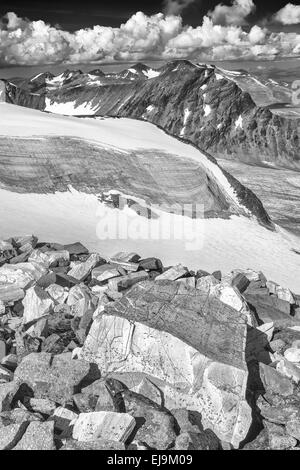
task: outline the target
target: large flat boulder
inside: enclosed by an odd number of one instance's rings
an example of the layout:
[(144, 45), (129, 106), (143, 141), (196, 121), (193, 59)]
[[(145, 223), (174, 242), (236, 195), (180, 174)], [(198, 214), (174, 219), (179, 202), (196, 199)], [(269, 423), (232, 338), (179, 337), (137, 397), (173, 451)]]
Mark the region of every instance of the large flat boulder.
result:
[(141, 372), (147, 374), (160, 388), (164, 395), (165, 405), (168, 409), (184, 407), (201, 412), (205, 425), (215, 431), (219, 438), (237, 447), (247, 434), (251, 421), (251, 412), (245, 398), (248, 373), (245, 361), (245, 351), (247, 328), (247, 317), (214, 297), (210, 298), (205, 291), (188, 287), (171, 281), (146, 281), (138, 284), (125, 294), (122, 299), (106, 306), (104, 314), (95, 318), (83, 348), (83, 359), (97, 363), (103, 374), (115, 372)]

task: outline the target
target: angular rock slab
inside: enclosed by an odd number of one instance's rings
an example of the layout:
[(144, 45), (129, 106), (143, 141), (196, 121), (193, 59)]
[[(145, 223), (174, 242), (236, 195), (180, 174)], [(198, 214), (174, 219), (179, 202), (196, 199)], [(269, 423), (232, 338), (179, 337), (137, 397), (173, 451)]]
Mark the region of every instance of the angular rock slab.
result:
[(84, 345), (82, 353), (85, 360), (98, 363), (102, 373), (121, 372), (143, 372), (156, 380), (164, 394), (166, 408), (185, 408), (202, 413), (204, 425), (213, 429), (219, 438), (237, 447), (245, 437), (251, 424), (251, 411), (245, 399), (248, 371), (245, 363), (246, 317), (216, 299), (210, 299), (197, 289), (191, 289), (174, 282), (150, 282), (146, 281), (135, 286), (119, 301), (105, 308), (111, 315), (104, 314), (95, 319)]
[(99, 412), (81, 413), (76, 421), (75, 420), (73, 431), (73, 438), (79, 441), (93, 441), (96, 439), (104, 439), (121, 442), (126, 442), (126, 441), (134, 429), (136, 424), (135, 418), (127, 413), (120, 413), (105, 411), (101, 411)]

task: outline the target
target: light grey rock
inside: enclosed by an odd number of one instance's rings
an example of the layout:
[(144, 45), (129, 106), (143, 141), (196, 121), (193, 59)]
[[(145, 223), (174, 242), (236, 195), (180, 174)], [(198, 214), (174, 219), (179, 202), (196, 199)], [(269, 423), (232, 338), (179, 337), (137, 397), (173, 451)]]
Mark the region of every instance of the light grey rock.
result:
[(285, 301), (291, 304), (291, 305), (295, 304), (295, 300), (294, 296), (291, 291), (287, 288), (282, 287), (274, 282), (272, 281), (267, 281), (266, 285), (269, 290), (270, 293), (277, 296), (278, 299)]
[(25, 328), (30, 324), (35, 323), (26, 330), (27, 334), (33, 335), (38, 337), (42, 336), (47, 324), (47, 317), (53, 310), (54, 306), (54, 302), (52, 298), (48, 295), (49, 294), (37, 285), (30, 288), (26, 291), (26, 295), (22, 302), (24, 307), (23, 324)]
[(144, 281), (149, 277), (148, 273), (144, 271), (140, 271), (138, 272), (134, 272), (124, 276), (114, 278), (109, 280), (108, 282), (108, 286), (109, 290), (116, 291), (121, 291), (123, 290), (131, 287), (135, 284), (139, 282)]
[(284, 353), (284, 357), (290, 362), (295, 363), (300, 363), (300, 349), (298, 348), (288, 348)]
[(300, 382), (300, 368), (298, 367), (293, 363), (289, 361), (285, 358), (283, 358), (276, 364), (276, 368), (278, 372), (287, 377), (297, 384)]
[(260, 376), (263, 384), (267, 392), (274, 393), (281, 395), (286, 397), (292, 395), (294, 391), (294, 386), (291, 380), (281, 374), (275, 369), (264, 364), (260, 363), (259, 365), (260, 369)]
[(277, 425), (273, 423), (265, 422), (265, 425), (267, 429), (270, 449), (275, 450), (283, 450), (295, 447), (297, 445), (297, 441), (293, 436), (288, 435), (284, 427)]
[(85, 280), (86, 278), (90, 273), (102, 259), (100, 255), (96, 253), (90, 255), (86, 261), (75, 265), (72, 269), (68, 271), (68, 275), (80, 281), (81, 282)]
[(43, 265), (47, 267), (48, 268), (54, 266), (59, 262), (63, 262), (67, 264), (68, 264), (70, 260), (70, 256), (68, 250), (42, 251), (38, 249), (32, 252), (28, 260), (30, 262), (38, 263)]
[(66, 300), (68, 296), (68, 290), (57, 284), (52, 284), (46, 288), (46, 291), (49, 295), (56, 303), (61, 304), (65, 303)]
[(0, 284), (9, 284), (12, 289), (12, 287), (22, 289), (28, 288), (30, 286), (46, 273), (47, 269), (41, 264), (35, 263), (25, 262), (27, 263), (10, 264), (6, 264), (0, 267)]
[(298, 418), (290, 420), (286, 423), (286, 430), (287, 434), (291, 436), (299, 441), (300, 441), (300, 417), (298, 417)]
[(25, 432), (28, 425), (27, 421), (22, 423), (18, 423), (10, 424), (6, 426), (0, 425), (0, 450), (11, 450), (18, 442), (21, 439)]
[(53, 401), (46, 398), (42, 399), (34, 398), (30, 398), (28, 404), (29, 402), (29, 407), (31, 411), (40, 413), (46, 415), (52, 415), (57, 407), (56, 403)]
[(125, 450), (125, 446), (122, 442), (112, 441), (105, 439), (96, 439), (93, 441), (85, 441), (87, 442), (77, 441), (69, 438), (60, 450), (77, 451), (94, 450), (121, 451)]
[(25, 433), (21, 439), (14, 448), (13, 450), (55, 450), (54, 439), (54, 422), (50, 421), (46, 422), (40, 422), (34, 421), (29, 423)]
[(163, 273), (156, 277), (156, 281), (160, 281), (165, 280), (174, 281), (184, 276), (188, 273), (188, 269), (179, 263), (178, 265), (171, 268), (163, 272)]
[(112, 278), (117, 277), (121, 275), (118, 269), (110, 264), (104, 264), (92, 270), (92, 278), (100, 283), (107, 281)]
[(250, 409), (245, 399), (248, 372), (245, 362), (245, 353), (247, 325), (245, 316), (213, 297), (207, 296), (207, 292), (186, 287), (171, 281), (146, 281), (136, 285), (118, 301), (113, 304), (106, 306), (105, 313), (95, 319), (83, 348), (83, 359), (97, 362), (103, 374), (121, 372), (141, 372), (147, 374), (154, 383), (161, 382), (165, 401), (165, 405), (168, 409), (185, 407), (202, 413), (205, 426), (213, 429), (219, 438), (236, 446), (244, 439), (251, 422)]
[(101, 412), (81, 413), (74, 424), (73, 433), (73, 438), (79, 441), (93, 441), (96, 439), (105, 439), (113, 441), (126, 442), (126, 441), (134, 429), (136, 422), (132, 416), (126, 413), (118, 413), (114, 412), (100, 411)]

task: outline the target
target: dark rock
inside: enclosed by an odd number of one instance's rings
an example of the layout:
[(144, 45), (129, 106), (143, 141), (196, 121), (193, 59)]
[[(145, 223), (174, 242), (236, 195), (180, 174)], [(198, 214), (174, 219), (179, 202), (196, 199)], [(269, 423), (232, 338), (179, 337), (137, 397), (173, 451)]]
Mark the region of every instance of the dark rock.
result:
[(73, 395), (73, 401), (75, 405), (77, 410), (82, 413), (86, 413), (96, 411), (101, 411), (96, 409), (97, 401), (98, 401), (98, 397), (85, 393), (79, 393)]
[(126, 412), (135, 417), (136, 421), (136, 428), (133, 432), (135, 440), (139, 440), (147, 444), (149, 447), (161, 450), (171, 447), (176, 437), (175, 426), (176, 428), (176, 423), (172, 414), (145, 397), (129, 390), (125, 390), (122, 395), (124, 400), (125, 408)]
[(41, 277), (37, 282), (37, 285), (44, 289), (45, 289), (51, 285), (56, 283), (56, 274), (52, 271), (49, 272)]
[(267, 429), (263, 429), (260, 433), (254, 440), (249, 443), (246, 444), (243, 448), (243, 450), (269, 450), (269, 442), (268, 433)]
[(189, 432), (194, 433), (198, 433), (203, 431), (202, 418), (199, 412), (183, 409), (174, 409), (170, 411), (175, 418), (181, 433)]
[(216, 435), (210, 430), (206, 430), (202, 432), (195, 433), (188, 431), (180, 433), (176, 438), (175, 443), (174, 450), (220, 450), (221, 446), (220, 442)]
[(71, 288), (73, 286), (80, 283), (80, 281), (69, 275), (62, 272), (58, 273), (56, 273), (56, 278), (55, 283), (63, 287)]
[(63, 249), (69, 252), (70, 256), (75, 255), (89, 254), (89, 250), (83, 245), (79, 242), (76, 242), (76, 243), (65, 245), (64, 244)]
[(47, 352), (53, 354), (61, 354), (65, 349), (64, 341), (63, 340), (59, 335), (54, 333), (49, 336), (44, 340), (42, 344), (41, 349), (43, 352)]
[(157, 258), (147, 258), (139, 261), (139, 269), (142, 269), (148, 271), (158, 271), (160, 274), (163, 270), (163, 266), (161, 260)]
[(135, 284), (145, 280), (148, 279), (148, 273), (144, 271), (141, 271), (137, 272), (131, 273), (125, 276), (117, 277), (109, 280), (108, 282), (109, 290), (112, 291), (121, 291), (127, 289), (131, 287)]
[(34, 392), (35, 398), (47, 398), (63, 405), (71, 400), (74, 393), (80, 392), (81, 388), (99, 378), (100, 374), (97, 366), (80, 360), (72, 360), (69, 354), (63, 354), (52, 357), (49, 353), (41, 352), (43, 353), (32, 353), (25, 357), (15, 371), (15, 379), (26, 383), (31, 387)]
[(222, 277), (222, 275), (221, 271), (216, 271), (212, 273), (212, 277), (213, 275), (217, 280), (221, 281)]

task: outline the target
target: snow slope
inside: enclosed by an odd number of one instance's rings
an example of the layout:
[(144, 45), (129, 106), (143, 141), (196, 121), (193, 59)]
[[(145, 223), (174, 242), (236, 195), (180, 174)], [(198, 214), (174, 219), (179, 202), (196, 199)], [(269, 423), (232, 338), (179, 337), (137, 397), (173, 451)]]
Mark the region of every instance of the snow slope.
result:
[[(268, 278), (290, 288), (296, 292), (300, 292), (300, 255), (292, 250), (300, 250), (300, 239), (277, 227), (273, 232), (260, 225), (254, 217), (247, 217), (247, 210), (242, 216), (232, 215), (229, 219), (214, 218), (193, 220), (186, 217), (177, 215), (170, 219), (170, 214), (158, 210), (159, 218), (150, 220), (139, 216), (131, 209), (126, 208), (122, 211), (110, 207), (100, 202), (96, 194), (87, 194), (70, 187), (68, 192), (57, 192), (53, 194), (16, 193), (12, 190), (0, 189), (0, 238), (27, 233), (34, 233), (41, 239), (52, 241), (69, 242), (80, 240), (90, 248), (97, 250), (107, 256), (119, 251), (137, 251), (143, 256), (160, 256), (165, 265), (181, 262), (195, 269), (205, 269), (209, 271), (220, 269), (224, 272), (237, 268), (250, 268), (263, 271)], [(157, 149), (157, 159), (161, 158), (159, 152), (167, 152), (186, 159), (196, 161), (213, 177), (218, 181), (222, 190), (235, 205), (240, 205), (234, 190), (220, 168), (195, 148), (172, 138), (151, 124), (127, 119), (82, 119), (52, 115), (7, 104), (0, 104), (0, 136), (22, 139), (38, 136), (42, 140), (49, 136), (66, 136), (80, 138), (97, 143), (100, 148), (116, 149), (121, 160), (132, 149)]]

